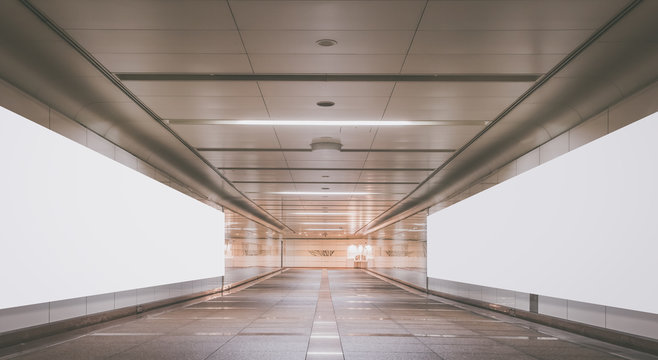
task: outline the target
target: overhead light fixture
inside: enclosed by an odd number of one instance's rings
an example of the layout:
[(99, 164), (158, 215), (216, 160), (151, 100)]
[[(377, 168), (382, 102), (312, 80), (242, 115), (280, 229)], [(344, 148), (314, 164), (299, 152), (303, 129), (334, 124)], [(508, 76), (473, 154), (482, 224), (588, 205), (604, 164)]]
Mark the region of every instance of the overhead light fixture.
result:
[(283, 192), (271, 192), (271, 194), (286, 195), (374, 195), (379, 193), (363, 192), (310, 192), (290, 191), (287, 191)]
[(331, 101), (318, 101), (316, 104), (317, 106), (322, 107), (331, 107), (335, 105), (335, 102)]
[(337, 228), (314, 228), (310, 229), (304, 229), (307, 231), (343, 231), (345, 230), (341, 228), (335, 229)]
[(273, 120), (269, 119), (263, 120), (245, 120), (223, 119), (165, 119), (168, 124), (175, 125), (245, 125), (278, 126), (453, 126), (457, 125), (462, 126), (484, 126), (486, 121), (474, 120), (377, 120)]
[(337, 44), (337, 41), (332, 39), (320, 39), (315, 42), (317, 45), (325, 47), (329, 47), (333, 46)]
[(292, 213), (289, 215), (317, 215), (321, 216), (328, 215), (326, 216), (339, 215), (353, 215), (352, 213), (334, 212), (300, 212), (298, 213)]
[(300, 224), (307, 225), (349, 225), (349, 223), (331, 222), (304, 222)]
[(375, 121), (349, 120), (235, 120), (234, 123), (240, 125), (261, 125), (284, 126), (397, 126), (418, 125), (430, 125), (431, 121), (425, 121), (421, 124), (417, 121), (383, 121), (379, 120)]
[(342, 147), (340, 140), (335, 138), (329, 137), (321, 137), (313, 139), (310, 145), (312, 151), (340, 151)]

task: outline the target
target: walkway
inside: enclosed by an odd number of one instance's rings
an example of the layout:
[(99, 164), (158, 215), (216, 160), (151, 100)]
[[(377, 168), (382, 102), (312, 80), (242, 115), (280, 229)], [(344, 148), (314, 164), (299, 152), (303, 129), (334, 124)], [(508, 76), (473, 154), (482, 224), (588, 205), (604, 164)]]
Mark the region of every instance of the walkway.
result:
[(11, 354), (0, 359), (162, 359), (211, 359), (304, 360), (326, 359), (369, 360), (421, 359), (471, 360), (596, 359), (658, 359), (650, 356), (494, 313), (406, 291), (360, 270), (325, 270), (291, 269), (240, 291), (203, 302), (88, 331), (54, 345), (47, 345), (18, 354)]

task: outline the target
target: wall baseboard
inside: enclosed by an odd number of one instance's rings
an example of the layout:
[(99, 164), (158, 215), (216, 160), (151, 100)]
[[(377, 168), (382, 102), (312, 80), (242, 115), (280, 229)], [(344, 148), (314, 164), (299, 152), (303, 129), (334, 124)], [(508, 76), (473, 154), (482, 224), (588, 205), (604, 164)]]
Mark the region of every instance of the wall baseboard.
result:
[(145, 312), (164, 308), (168, 306), (177, 305), (190, 301), (203, 299), (205, 297), (210, 297), (224, 292), (282, 271), (282, 268), (241, 281), (226, 285), (221, 288), (214, 289), (171, 298), (106, 311), (58, 321), (0, 333), (0, 348), (12, 346), (82, 328), (132, 316), (135, 317), (140, 316)]
[(542, 314), (535, 313), (506, 306), (487, 302), (423, 288), (368, 269), (367, 271), (414, 289), (433, 295), (465, 304), (470, 305), (505, 314), (514, 317), (566, 331), (598, 340), (655, 355), (658, 355), (658, 341), (653, 339), (586, 324)]

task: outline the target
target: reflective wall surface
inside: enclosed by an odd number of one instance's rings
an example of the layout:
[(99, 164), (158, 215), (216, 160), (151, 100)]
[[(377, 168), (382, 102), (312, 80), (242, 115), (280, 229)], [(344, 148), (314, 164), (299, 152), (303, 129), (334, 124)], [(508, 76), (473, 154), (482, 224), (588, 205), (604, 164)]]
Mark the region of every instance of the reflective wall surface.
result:
[(231, 284), (255, 277), (281, 268), (282, 260), (282, 243), (279, 234), (272, 230), (229, 210), (225, 210), (226, 221), (225, 260), (226, 267), (224, 284)]
[(287, 238), (284, 242), (284, 267), (353, 267), (355, 263), (348, 252), (348, 248), (352, 245), (362, 243), (362, 240), (348, 239), (301, 239)]
[(426, 213), (420, 213), (368, 235), (367, 246), (364, 250), (368, 263), (368, 268), (376, 272), (425, 288), (426, 284), (427, 250), (426, 227)]

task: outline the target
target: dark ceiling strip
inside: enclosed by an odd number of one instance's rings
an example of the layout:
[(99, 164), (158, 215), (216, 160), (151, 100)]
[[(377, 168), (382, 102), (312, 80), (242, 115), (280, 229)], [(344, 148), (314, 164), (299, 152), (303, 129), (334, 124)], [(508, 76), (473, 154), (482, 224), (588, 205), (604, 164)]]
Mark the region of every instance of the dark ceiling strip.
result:
[(348, 82), (352, 81), (369, 82), (534, 82), (542, 75), (538, 74), (196, 74), (174, 73), (115, 73), (120, 80), (127, 81), (289, 81), (297, 81)]
[[(109, 70), (63, 29), (37, 8), (28, 0), (19, 0), (22, 4), (36, 16), (94, 67), (108, 80), (160, 125), (209, 167), (224, 181), (254, 207), (259, 209), (264, 213), (271, 217), (271, 219), (259, 219), (268, 225), (273, 227), (278, 231), (288, 229), (294, 233), (293, 229), (277, 219), (244, 194), (236, 187), (220, 172), (193, 147), (183, 139), (164, 122), (162, 118), (143, 102), (123, 84), (117, 76)], [(255, 213), (250, 215), (257, 217)]]
[(430, 172), (434, 170), (433, 168), (296, 168), (274, 167), (218, 167), (217, 170), (223, 170), (240, 171), (244, 170), (249, 171), (266, 171), (270, 170), (275, 171), (360, 171), (391, 171), (414, 172)]
[(329, 185), (333, 184), (346, 185), (416, 185), (420, 182), (380, 182), (376, 181), (354, 182), (333, 182), (329, 181), (325, 182), (319, 181), (250, 181), (231, 181), (235, 184), (325, 184)]
[[(296, 148), (197, 148), (197, 151), (202, 152), (312, 152), (312, 149)], [(375, 152), (398, 153), (451, 153), (455, 151), (454, 149), (341, 149), (340, 152)]]
[(358, 234), (367, 228), (371, 229), (366, 234), (377, 230), (377, 225), (371, 226), (369, 225), (380, 223), (380, 219), (393, 209), (401, 204), (406, 200), (412, 197), (415, 192), (422, 188), (427, 182), (448, 165), (463, 152), (529, 97), (546, 83), (597, 40), (626, 15), (642, 2), (642, 0), (634, 0), (622, 9), (617, 14), (571, 52), (545, 74), (541, 77), (529, 88), (499, 114), (494, 120), (489, 123), (469, 141), (459, 149), (447, 160), (436, 169), (414, 189), (388, 209), (359, 229), (354, 234)]

